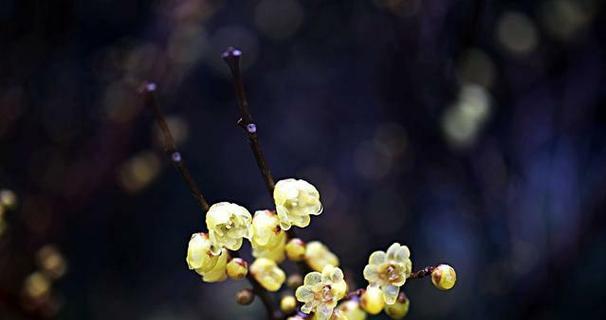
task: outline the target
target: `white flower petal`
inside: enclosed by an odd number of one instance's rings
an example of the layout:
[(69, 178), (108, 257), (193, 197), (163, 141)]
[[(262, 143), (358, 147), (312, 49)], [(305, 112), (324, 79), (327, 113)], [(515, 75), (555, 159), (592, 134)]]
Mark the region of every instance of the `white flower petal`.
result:
[(318, 272), (311, 272), (307, 274), (304, 279), (304, 285), (314, 285), (322, 282), (322, 274)]
[(390, 305), (395, 303), (396, 302), (400, 287), (396, 286), (388, 285), (386, 286), (382, 286), (382, 290), (385, 302), (385, 303)]
[(372, 253), (369, 258), (369, 264), (372, 265), (379, 265), (385, 262), (386, 258), (386, 256), (385, 252), (381, 251), (376, 251)]

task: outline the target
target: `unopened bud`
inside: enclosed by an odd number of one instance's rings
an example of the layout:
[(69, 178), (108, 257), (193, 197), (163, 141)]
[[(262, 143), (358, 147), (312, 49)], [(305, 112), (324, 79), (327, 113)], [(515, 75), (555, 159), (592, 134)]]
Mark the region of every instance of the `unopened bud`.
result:
[(441, 290), (448, 290), (455, 286), (456, 280), (456, 273), (453, 267), (445, 264), (441, 264), (435, 268), (432, 272), (431, 277), (433, 285), (437, 288)]
[(369, 286), (366, 291), (362, 294), (360, 302), (360, 306), (368, 313), (372, 315), (376, 315), (382, 311), (385, 304), (383, 294), (381, 290), (377, 287), (373, 286)]
[(284, 296), (280, 301), (280, 310), (286, 314), (289, 314), (295, 311), (297, 306), (297, 302), (294, 296), (287, 295), (289, 296)]
[(228, 276), (232, 279), (237, 280), (245, 278), (248, 272), (248, 263), (244, 260), (240, 258), (234, 258), (227, 264), (226, 268), (226, 272)]
[(251, 304), (254, 300), (255, 295), (254, 294), (253, 290), (249, 288), (245, 289), (243, 289), (236, 293), (236, 300), (238, 304), (243, 305), (247, 305)]
[(306, 250), (305, 244), (302, 240), (298, 238), (293, 238), (295, 239), (292, 239), (287, 243), (285, 248), (288, 259), (292, 261), (301, 261), (305, 258), (305, 254)]
[(405, 292), (400, 292), (396, 301), (394, 304), (385, 306), (385, 313), (393, 319), (401, 319), (403, 318), (408, 314), (410, 302), (404, 293)]
[(290, 275), (287, 279), (287, 284), (289, 288), (295, 289), (302, 285), (303, 283), (303, 279), (301, 275), (299, 274), (292, 274), (294, 275)]

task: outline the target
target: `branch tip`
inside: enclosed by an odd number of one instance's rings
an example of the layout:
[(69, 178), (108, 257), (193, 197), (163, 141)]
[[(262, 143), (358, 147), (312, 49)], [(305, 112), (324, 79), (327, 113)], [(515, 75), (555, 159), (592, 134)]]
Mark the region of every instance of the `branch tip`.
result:
[(242, 56), (242, 51), (234, 47), (230, 46), (222, 53), (222, 58), (227, 62), (233, 61), (238, 62), (240, 57)]

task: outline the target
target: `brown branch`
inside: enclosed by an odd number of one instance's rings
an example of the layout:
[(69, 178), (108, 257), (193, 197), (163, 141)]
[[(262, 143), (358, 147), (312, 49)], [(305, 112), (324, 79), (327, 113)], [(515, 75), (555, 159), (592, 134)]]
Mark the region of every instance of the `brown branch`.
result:
[[(222, 57), (230, 69), (234, 87), (238, 102), (240, 114), (240, 118), (237, 123), (246, 133), (258, 167), (265, 182), (266, 187), (273, 202), (273, 193), (275, 182), (263, 153), (261, 147), (257, 133), (257, 127), (248, 108), (248, 104), (247, 97), (245, 92), (240, 70), (240, 58), (242, 55), (242, 51), (233, 47), (229, 47), (223, 52)], [(305, 263), (297, 262), (298, 267), (303, 276), (311, 270)], [(287, 233), (289, 239), (297, 238), (294, 228), (291, 228), (285, 232)]]
[(156, 84), (151, 82), (145, 82), (142, 86), (140, 92), (144, 95), (145, 103), (153, 112), (157, 123), (162, 133), (162, 142), (164, 151), (168, 156), (172, 163), (179, 172), (189, 189), (191, 193), (204, 213), (208, 212), (209, 205), (206, 199), (201, 192), (190, 173), (180, 152), (177, 150), (175, 142), (167, 124), (164, 116), (160, 109), (156, 92)]
[(257, 133), (257, 127), (248, 108), (248, 103), (242, 79), (241, 80), (240, 63), (241, 51), (230, 46), (222, 55), (223, 60), (226, 62), (230, 69), (232, 76), (234, 87), (238, 101), (240, 114), (240, 118), (237, 123), (247, 134), (249, 141), (250, 147), (253, 152), (257, 165), (260, 170), (271, 199), (273, 199), (273, 192), (275, 183), (268, 165), (263, 153), (261, 147)]
[[(208, 212), (209, 204), (193, 179), (180, 153), (176, 148), (176, 144), (164, 117), (160, 109), (156, 94), (156, 84), (149, 82), (143, 84), (141, 91), (144, 95), (146, 101), (145, 102), (152, 110), (163, 135), (162, 141), (164, 150), (171, 160), (173, 164), (177, 169), (204, 213)], [(281, 318), (280, 313), (274, 307), (272, 298), (264, 288), (248, 272), (247, 279), (253, 287), (253, 291), (262, 301), (268, 313), (268, 319), (272, 320)], [(232, 257), (239, 257), (238, 251), (230, 251)]]
[(410, 276), (406, 279), (420, 279), (430, 275), (437, 266), (428, 266), (424, 268), (415, 272), (412, 272)]

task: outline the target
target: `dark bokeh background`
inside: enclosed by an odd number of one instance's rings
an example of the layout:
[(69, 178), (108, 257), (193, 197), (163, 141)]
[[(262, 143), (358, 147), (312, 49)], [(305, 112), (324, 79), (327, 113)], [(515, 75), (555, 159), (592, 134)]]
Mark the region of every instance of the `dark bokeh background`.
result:
[[(143, 107), (135, 89), (145, 79), (157, 80), (163, 107), (196, 179), (211, 202), (226, 200), (237, 202), (254, 211), (271, 205), (244, 137), (235, 124), (238, 116), (233, 90), (219, 55), (228, 44), (243, 48), (246, 85), (265, 151), (276, 178), (303, 177), (319, 187), (326, 211), (300, 234), (326, 242), (359, 283), (368, 254), (395, 241), (410, 245), (415, 267), (446, 261), (457, 268), (459, 280), (454, 291), (437, 292), (428, 281), (414, 281), (404, 287), (412, 302), (410, 319), (571, 319), (601, 319), (605, 318), (606, 238), (604, 212), (606, 208), (605, 16), (599, 0), (550, 0), (528, 1), (381, 0), (365, 1), (293, 0), (234, 1), (184, 0), (131, 1), (117, 0), (0, 0), (0, 188), (12, 189), (19, 197), (18, 209), (4, 213), (6, 229), (0, 233), (0, 319), (258, 319), (264, 314), (259, 303), (239, 308), (231, 297), (244, 283), (203, 284), (183, 261), (189, 234), (200, 230), (204, 219), (179, 177), (162, 155), (152, 117)], [(59, 263), (50, 286), (38, 276), (49, 267), (39, 252), (48, 247)]]

